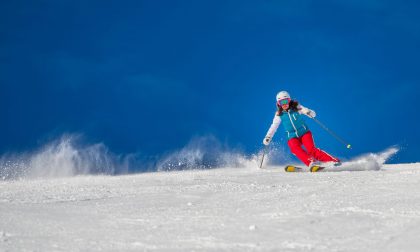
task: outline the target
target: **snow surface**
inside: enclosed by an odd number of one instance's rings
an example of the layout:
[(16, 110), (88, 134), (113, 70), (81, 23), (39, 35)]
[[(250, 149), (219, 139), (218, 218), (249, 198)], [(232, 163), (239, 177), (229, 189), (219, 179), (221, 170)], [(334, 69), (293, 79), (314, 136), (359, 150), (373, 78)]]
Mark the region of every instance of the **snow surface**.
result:
[[(245, 168), (229, 168), (148, 173), (120, 176), (89, 175), (48, 179), (43, 178), (0, 181), (0, 251), (420, 251), (420, 163), (389, 165), (382, 165), (384, 154), (372, 154), (354, 161), (348, 170), (365, 167), (367, 171), (352, 171), (309, 173), (287, 173), (279, 166), (258, 169), (256, 163)], [(379, 165), (372, 165), (368, 158), (376, 160)]]

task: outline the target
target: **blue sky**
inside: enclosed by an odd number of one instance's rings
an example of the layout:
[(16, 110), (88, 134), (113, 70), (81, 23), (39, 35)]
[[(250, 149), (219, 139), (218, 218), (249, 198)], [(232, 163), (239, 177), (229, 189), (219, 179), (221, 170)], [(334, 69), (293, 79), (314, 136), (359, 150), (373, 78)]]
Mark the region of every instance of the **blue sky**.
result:
[[(418, 12), (420, 4), (415, 1), (199, 1), (34, 1), (18, 0), (0, 2), (0, 112), (2, 119), (0, 126), (0, 149), (1, 153), (28, 150), (64, 133), (81, 133), (91, 142), (102, 142), (117, 153), (141, 152), (145, 155), (156, 155), (181, 148), (193, 137), (211, 134), (230, 146), (252, 153), (258, 150), (275, 112), (275, 94), (284, 89), (304, 105), (315, 110), (319, 120), (351, 143), (354, 148), (350, 152), (314, 123), (308, 120), (318, 146), (340, 157), (350, 157), (363, 153), (380, 151), (392, 145), (399, 145), (402, 149), (395, 162), (420, 162), (420, 121), (417, 117), (420, 75), (418, 70), (420, 54), (420, 19)], [(273, 141), (285, 145), (286, 138), (280, 130)]]

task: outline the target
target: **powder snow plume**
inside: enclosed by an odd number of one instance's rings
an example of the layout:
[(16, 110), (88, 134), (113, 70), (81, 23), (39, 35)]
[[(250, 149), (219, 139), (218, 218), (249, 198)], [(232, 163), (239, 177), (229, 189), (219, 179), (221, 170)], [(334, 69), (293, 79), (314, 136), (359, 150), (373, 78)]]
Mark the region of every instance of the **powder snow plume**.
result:
[[(399, 147), (393, 146), (377, 153), (366, 153), (350, 159), (342, 159), (342, 165), (337, 167), (326, 169), (324, 171), (336, 172), (341, 171), (365, 171), (380, 170), (386, 162), (390, 160), (399, 150)], [(271, 169), (276, 169), (283, 168), (284, 166), (292, 164), (303, 167), (307, 167), (295, 159), (291, 159), (288, 154), (288, 150), (279, 146), (272, 146), (269, 148), (267, 148), (263, 167)], [(258, 153), (258, 154), (255, 158), (260, 165), (260, 157), (262, 156), (263, 150)]]
[(4, 180), (9, 179), (32, 178), (44, 178), (65, 177), (78, 175), (95, 174), (108, 174), (123, 173), (128, 170), (128, 166), (132, 157), (131, 155), (119, 156), (112, 153), (104, 144), (100, 143), (89, 145), (84, 145), (80, 144), (80, 135), (72, 134), (74, 135), (65, 135), (57, 139), (35, 151), (16, 154), (4, 154), (0, 159), (0, 178)]
[(255, 156), (248, 156), (237, 150), (233, 150), (225, 145), (221, 144), (214, 136), (204, 136), (202, 137), (195, 137), (185, 146), (179, 150), (173, 152), (163, 156), (157, 161), (156, 166), (157, 171), (187, 170), (196, 169), (204, 169), (226, 167), (256, 167), (256, 163), (257, 161)]
[[(248, 155), (239, 150), (231, 148), (225, 144), (223, 144), (214, 136), (205, 136), (195, 137), (179, 150), (153, 157), (149, 157), (138, 154), (116, 154), (110, 151), (103, 143), (89, 144), (81, 144), (81, 135), (73, 134), (68, 134), (33, 151), (15, 154), (5, 154), (0, 157), (0, 180), (19, 179), (46, 178), (67, 177), (79, 175), (98, 174), (108, 175), (123, 174), (135, 172), (146, 172), (203, 169), (221, 168), (223, 167), (256, 169), (260, 163), (263, 150), (256, 154)], [(398, 148), (392, 147), (382, 152), (365, 154), (353, 159), (344, 162), (343, 166), (336, 168), (335, 171), (354, 170), (379, 170), (386, 161), (398, 152)], [(290, 153), (284, 147), (273, 145), (266, 149), (264, 165), (278, 167), (274, 164), (296, 163), (296, 160), (290, 158)]]
[(329, 171), (359, 171), (376, 170), (380, 170), (384, 164), (396, 154), (400, 149), (394, 146), (387, 149), (381, 152), (377, 153), (371, 153), (363, 154), (359, 156), (348, 161), (343, 162), (343, 165), (332, 169)]
[(110, 151), (103, 143), (89, 144), (81, 144), (82, 135), (74, 134), (67, 134), (47, 144), (34, 151), (19, 153), (5, 154), (0, 157), (0, 179), (4, 180), (15, 179), (22, 179), (68, 177), (79, 175), (101, 174), (108, 175), (122, 174), (134, 172), (144, 172), (201, 169), (208, 169), (222, 167), (256, 167), (256, 162), (257, 156), (253, 156), (249, 157), (239, 151), (233, 151), (225, 145), (221, 144), (214, 136), (209, 136), (195, 137), (179, 150), (158, 156), (150, 157), (145, 156), (138, 153), (130, 154), (116, 154)]

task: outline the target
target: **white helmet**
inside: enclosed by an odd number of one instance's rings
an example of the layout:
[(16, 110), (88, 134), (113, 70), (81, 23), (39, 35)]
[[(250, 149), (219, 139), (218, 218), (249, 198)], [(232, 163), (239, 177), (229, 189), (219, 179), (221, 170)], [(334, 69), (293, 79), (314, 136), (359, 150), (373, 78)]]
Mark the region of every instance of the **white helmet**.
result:
[(284, 99), (291, 99), (291, 98), (288, 92), (286, 91), (282, 91), (278, 93), (276, 97), (277, 102), (278, 101)]

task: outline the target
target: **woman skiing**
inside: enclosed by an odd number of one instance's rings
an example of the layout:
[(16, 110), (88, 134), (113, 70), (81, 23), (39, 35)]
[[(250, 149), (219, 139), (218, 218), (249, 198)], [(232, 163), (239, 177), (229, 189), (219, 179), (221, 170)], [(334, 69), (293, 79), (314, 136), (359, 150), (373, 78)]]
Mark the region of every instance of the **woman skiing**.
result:
[[(316, 115), (316, 112), (303, 106), (296, 101), (291, 99), (289, 93), (285, 91), (281, 91), (276, 95), (277, 103), (277, 110), (272, 123), (263, 141), (264, 146), (269, 144), (280, 124), (282, 122), (288, 137), (288, 145), (292, 153), (300, 159), (306, 166), (311, 167), (318, 162), (317, 161), (329, 163), (325, 165), (339, 165), (340, 163), (339, 159), (329, 154), (315, 146), (312, 134), (308, 127), (305, 123), (302, 114), (314, 119)], [(306, 150), (301, 147), (304, 146)]]

